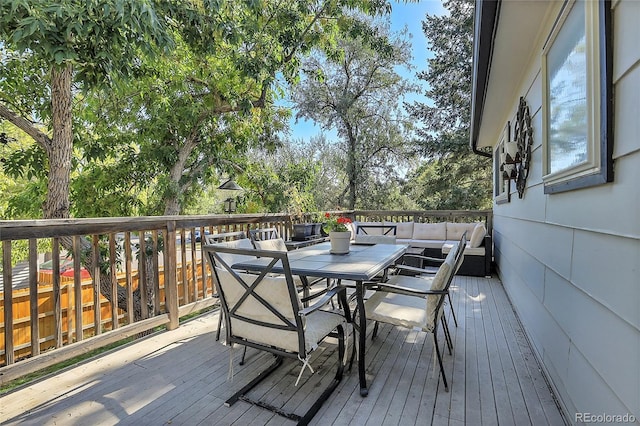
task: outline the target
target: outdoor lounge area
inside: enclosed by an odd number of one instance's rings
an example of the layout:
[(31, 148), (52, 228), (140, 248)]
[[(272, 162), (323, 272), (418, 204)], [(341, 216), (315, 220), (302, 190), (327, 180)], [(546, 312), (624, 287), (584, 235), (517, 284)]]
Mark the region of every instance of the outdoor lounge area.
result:
[[(452, 303), (457, 315), (458, 327), (449, 321), (453, 343), (453, 355), (444, 352), (444, 364), (449, 382), (449, 393), (443, 389), (434, 360), (432, 340), (423, 333), (382, 324), (374, 341), (367, 337), (367, 357), (366, 372), (370, 387), (368, 397), (360, 397), (357, 369), (347, 370), (342, 381), (310, 423), (323, 424), (478, 425), (482, 424), (561, 425), (564, 421), (499, 280), (495, 278), (456, 276), (451, 286)], [(242, 350), (235, 350), (234, 380), (228, 382), (229, 355), (227, 347), (215, 340), (218, 317), (217, 310), (194, 319), (171, 331), (162, 332), (46, 378), (0, 397), (0, 423), (5, 424), (151, 424), (155, 425), (294, 424), (293, 421), (241, 401), (230, 407), (223, 406), (224, 400), (248, 381), (270, 361), (271, 355), (249, 348), (245, 366), (237, 365)], [(255, 389), (256, 397), (265, 396), (272, 404), (304, 411), (313, 398), (311, 394), (333, 374), (337, 346), (334, 339), (328, 339), (321, 346), (313, 363), (316, 372), (311, 378), (307, 369), (297, 389), (293, 386), (299, 371), (299, 363), (291, 361)]]

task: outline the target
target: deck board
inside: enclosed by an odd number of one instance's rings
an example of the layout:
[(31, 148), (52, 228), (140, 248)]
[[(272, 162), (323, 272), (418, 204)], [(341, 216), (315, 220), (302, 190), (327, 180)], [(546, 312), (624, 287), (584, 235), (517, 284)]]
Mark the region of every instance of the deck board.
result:
[[(357, 367), (345, 372), (344, 379), (313, 420), (315, 425), (429, 425), (560, 424), (564, 421), (499, 280), (457, 276), (452, 287), (452, 304), (458, 320), (458, 328), (454, 324), (449, 308), (445, 306), (454, 345), (453, 355), (449, 355), (441, 329), (438, 340), (442, 348), (449, 387), (446, 393), (439, 377), (432, 335), (382, 324), (375, 340), (370, 339), (372, 327), (368, 327), (366, 362), (369, 396), (363, 399), (359, 394)], [(8, 425), (20, 424), (65, 425), (79, 424), (192, 425), (231, 425), (260, 424), (275, 426), (291, 425), (295, 422), (242, 401), (226, 408), (224, 400), (271, 362), (271, 355), (249, 349), (245, 366), (238, 365), (242, 350), (234, 350), (234, 379), (227, 382), (229, 351), (224, 345), (214, 339), (218, 316), (215, 311), (186, 323), (175, 330), (154, 335), (19, 389), (0, 398), (0, 423)], [(301, 365), (297, 360), (285, 360), (285, 365), (251, 392), (251, 398), (264, 397), (271, 403), (299, 413), (306, 410), (335, 374), (337, 343), (330, 337), (312, 359), (315, 375), (306, 370), (298, 387), (293, 387)]]

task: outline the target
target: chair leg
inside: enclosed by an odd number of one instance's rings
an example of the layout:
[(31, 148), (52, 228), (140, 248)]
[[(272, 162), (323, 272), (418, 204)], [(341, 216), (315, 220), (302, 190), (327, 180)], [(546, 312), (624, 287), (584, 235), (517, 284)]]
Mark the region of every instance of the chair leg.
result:
[(375, 321), (375, 322), (372, 334), (372, 341), (377, 335), (377, 334), (379, 326), (379, 322), (377, 321)]
[(222, 324), (222, 319), (223, 313), (222, 309), (220, 309), (219, 316), (218, 328), (216, 334), (216, 341), (219, 341), (220, 337), (221, 328)]
[(241, 359), (239, 363), (239, 365), (244, 365), (245, 363), (245, 359), (247, 350), (247, 346), (244, 346), (243, 349), (243, 353)]
[(267, 369), (262, 372), (257, 376), (250, 382), (225, 401), (225, 406), (231, 406), (240, 399), (244, 399), (244, 395), (263, 380), (270, 374), (274, 371), (282, 364), (283, 360), (282, 356), (276, 356), (274, 363), (270, 365)]
[(439, 363), (440, 373), (442, 377), (444, 388), (445, 386), (445, 391), (449, 392), (448, 391), (448, 386), (442, 358), (438, 344), (437, 335), (437, 328), (435, 328), (433, 332), (434, 342), (437, 358)]
[(343, 377), (344, 367), (343, 358), (344, 360), (346, 332), (341, 324), (337, 327), (338, 335), (338, 358), (339, 360), (337, 372), (334, 378), (327, 388), (323, 391), (322, 395), (318, 398), (306, 413), (299, 420), (298, 425), (307, 425), (319, 410), (322, 405), (329, 397), (338, 385)]
[(447, 292), (447, 296), (449, 304), (453, 319), (454, 319), (455, 326), (458, 327), (458, 323), (457, 320), (453, 306), (451, 299), (451, 297), (449, 292)]
[(452, 341), (450, 333), (448, 326), (448, 323), (445, 316), (443, 314), (442, 319), (444, 332), (447, 346), (449, 351), (449, 355), (452, 355)]
[(280, 408), (258, 400), (253, 400), (246, 396), (247, 393), (281, 365), (283, 360), (281, 356), (276, 356), (276, 361), (235, 394), (225, 401), (225, 406), (230, 406), (239, 400), (264, 408), (286, 418), (297, 421), (297, 425), (307, 425), (317, 413), (323, 404), (340, 383), (342, 379), (345, 367), (344, 362), (346, 333), (342, 325), (337, 326), (338, 338), (338, 366), (335, 377), (305, 414), (301, 416), (294, 413), (284, 411)]

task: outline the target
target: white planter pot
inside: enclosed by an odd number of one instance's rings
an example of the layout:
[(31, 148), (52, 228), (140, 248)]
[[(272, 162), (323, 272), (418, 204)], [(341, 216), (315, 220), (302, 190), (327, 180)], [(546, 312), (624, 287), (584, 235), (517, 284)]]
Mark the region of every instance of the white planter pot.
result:
[(350, 241), (351, 237), (351, 231), (340, 232), (332, 231), (329, 232), (329, 236), (331, 244), (331, 248), (330, 252), (333, 254), (345, 254), (349, 252)]

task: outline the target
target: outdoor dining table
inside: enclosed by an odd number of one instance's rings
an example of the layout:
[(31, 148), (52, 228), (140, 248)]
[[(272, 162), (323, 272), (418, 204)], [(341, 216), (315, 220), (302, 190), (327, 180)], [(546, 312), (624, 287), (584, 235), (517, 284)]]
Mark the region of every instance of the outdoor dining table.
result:
[[(291, 273), (302, 277), (308, 276), (353, 281), (355, 285), (356, 302), (359, 313), (359, 320), (357, 325), (354, 321), (354, 325), (359, 330), (358, 353), (358, 368), (361, 396), (368, 396), (365, 371), (366, 317), (364, 309), (364, 298), (366, 283), (391, 266), (407, 251), (408, 246), (400, 244), (365, 244), (361, 245), (352, 243), (350, 250), (347, 254), (331, 254), (329, 241), (289, 252), (288, 256)], [(267, 259), (257, 259), (247, 260), (231, 265), (235, 269), (258, 271), (264, 270), (267, 264)], [(277, 265), (273, 268), (274, 272), (283, 271)]]

